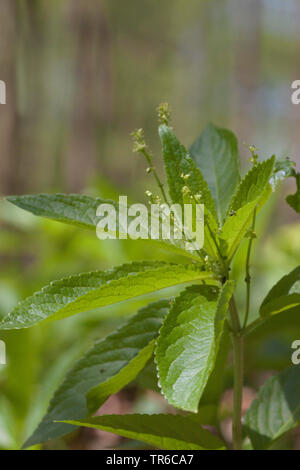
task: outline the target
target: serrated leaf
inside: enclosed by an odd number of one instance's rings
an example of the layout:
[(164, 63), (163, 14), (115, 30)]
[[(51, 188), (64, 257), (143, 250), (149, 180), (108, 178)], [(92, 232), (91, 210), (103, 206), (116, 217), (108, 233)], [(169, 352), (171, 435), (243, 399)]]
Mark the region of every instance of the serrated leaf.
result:
[[(243, 238), (246, 234), (252, 222), (253, 215), (255, 208), (258, 212), (259, 206), (259, 199), (251, 202), (240, 208), (236, 213), (231, 216), (227, 217), (226, 219), (219, 237), (222, 242), (222, 253), (224, 257), (229, 262), (231, 261)], [(271, 189), (267, 188), (262, 196), (262, 200), (266, 201), (271, 193)]]
[(210, 190), (214, 199), (220, 223), (222, 222), (227, 210), (230, 201), (240, 180), (239, 165), (238, 145), (236, 137), (231, 131), (217, 127), (210, 123), (204, 130), (198, 139), (192, 145), (190, 149), (190, 154), (197, 166), (201, 171), (208, 184)]
[(287, 203), (298, 213), (300, 213), (300, 173), (297, 173), (295, 176), (297, 189), (295, 194), (289, 195), (286, 198)]
[(259, 197), (260, 197), (266, 186), (269, 182), (271, 177), (275, 161), (275, 157), (273, 155), (272, 157), (259, 163), (251, 168), (240, 183), (230, 203), (228, 214), (232, 211), (236, 211), (248, 203), (255, 201)]
[(269, 292), (263, 302), (260, 308), (260, 316), (267, 316), (277, 314), (283, 311), (289, 310), (299, 306), (300, 310), (300, 266), (299, 266), (282, 278), (273, 287)]
[(132, 414), (128, 415), (110, 415), (98, 416), (87, 420), (73, 421), (69, 421), (70, 424), (104, 430), (127, 438), (139, 440), (157, 448), (171, 450), (200, 450), (207, 449), (211, 450), (224, 449), (225, 445), (219, 438), (208, 431), (201, 428), (198, 423), (186, 417), (178, 415), (137, 415)]
[[(201, 172), (197, 167), (185, 148), (179, 142), (171, 128), (162, 124), (159, 128), (159, 132), (162, 143), (163, 155), (170, 195), (173, 203), (204, 204), (204, 210), (205, 214), (204, 219), (205, 224), (204, 229), (204, 249), (212, 258), (217, 258), (218, 255), (214, 241), (212, 236), (218, 237), (218, 225), (215, 204), (208, 186)], [(182, 192), (185, 185), (192, 195), (197, 197), (186, 201)], [(181, 175), (186, 175), (188, 179), (183, 179)]]
[(231, 342), (231, 337), (228, 326), (225, 322), (223, 333), (220, 342), (218, 351), (215, 362), (215, 365), (210, 375), (200, 400), (200, 407), (209, 406), (215, 405), (216, 409), (216, 418), (218, 409), (216, 405), (219, 404), (222, 395), (224, 391), (228, 357), (232, 345)]
[(16, 196), (11, 196), (7, 197), (7, 200), (20, 208), (30, 212), (35, 215), (74, 225), (82, 226), (83, 227), (94, 230), (100, 218), (96, 216), (97, 207), (101, 204), (106, 203), (110, 203), (117, 209), (117, 202), (110, 200), (105, 200), (99, 197), (95, 198), (84, 195), (74, 194), (59, 194), (43, 194)]
[(219, 257), (218, 248), (217, 250), (216, 244), (220, 244), (219, 235), (219, 228), (218, 224), (208, 209), (204, 205), (204, 243), (203, 248), (206, 252), (208, 254), (213, 258), (218, 259)]
[(169, 300), (161, 300), (142, 309), (117, 330), (104, 339), (97, 342), (92, 349), (81, 358), (70, 371), (52, 399), (48, 410), (42, 421), (34, 433), (25, 444), (26, 447), (63, 435), (73, 430), (69, 425), (54, 423), (53, 420), (79, 419), (87, 417), (97, 410), (111, 394), (116, 393), (127, 384), (132, 381), (143, 368), (152, 355), (154, 347), (154, 340), (157, 336), (160, 327), (169, 307)]
[[(9, 196), (7, 200), (22, 209), (30, 212), (35, 215), (47, 218), (64, 223), (77, 226), (96, 231), (97, 224), (102, 218), (96, 215), (99, 204), (109, 204), (113, 206), (117, 214), (116, 221), (116, 231), (113, 236), (117, 237), (120, 233), (125, 234), (125, 229), (119, 225), (119, 207), (118, 203), (112, 200), (106, 200), (98, 197), (94, 198), (86, 195), (70, 194), (56, 194), (43, 194), (16, 196)], [(184, 240), (173, 239), (172, 230), (170, 240), (162, 239), (154, 239), (148, 238), (146, 241), (159, 245), (163, 248), (175, 252), (180, 255), (199, 260), (199, 257), (192, 253), (185, 250)], [(128, 224), (133, 218), (128, 216)], [(150, 216), (149, 214), (148, 227), (150, 227)]]
[[(185, 148), (178, 140), (171, 128), (165, 125), (161, 125), (159, 128), (159, 133), (162, 144), (162, 149), (170, 195), (173, 202), (183, 204), (183, 197), (182, 190), (184, 186), (188, 187), (194, 195), (201, 195), (200, 202), (204, 204), (207, 209), (216, 219), (216, 211), (214, 202), (211, 193), (205, 180), (201, 172), (197, 167)], [(189, 176), (185, 181), (182, 177), (181, 174)]]
[(231, 201), (226, 219), (221, 232), (220, 236), (224, 241), (227, 248), (226, 253), (228, 260), (231, 260), (241, 241), (245, 235), (252, 221), (254, 210), (259, 211), (267, 201), (271, 193), (271, 187), (269, 181), (271, 176), (274, 163), (274, 157), (259, 163), (250, 170), (240, 184)]
[(138, 387), (142, 389), (146, 389), (154, 391), (160, 393), (160, 391), (157, 382), (157, 374), (156, 367), (154, 362), (154, 358), (152, 358), (147, 364), (145, 367), (139, 374), (134, 381), (134, 382)]
[(105, 271), (98, 271), (76, 275), (53, 282), (20, 303), (10, 314), (6, 316), (0, 324), (0, 329), (15, 329), (26, 328), (45, 320), (51, 321), (65, 318), (74, 314), (109, 305), (175, 285), (200, 279), (212, 279), (214, 274), (202, 271), (197, 265), (191, 264), (182, 265), (160, 262), (137, 262), (135, 263), (127, 264)]
[(283, 181), (289, 177), (294, 176), (295, 176), (295, 162), (292, 161), (288, 158), (287, 158), (283, 160), (275, 160), (274, 169), (273, 168), (273, 173), (270, 179), (270, 183), (272, 187), (273, 190), (275, 190), (280, 182)]
[(257, 399), (254, 400), (245, 417), (245, 427), (255, 449), (266, 449), (277, 439), (285, 433), (293, 428), (300, 420), (300, 366), (296, 366), (288, 369), (269, 379), (260, 390)]
[(220, 289), (210, 286), (193, 286), (188, 288), (177, 297), (164, 322), (159, 335), (155, 355), (161, 389), (168, 402), (178, 408), (188, 411), (197, 412), (199, 401), (213, 369), (219, 348), (229, 301), (233, 291), (233, 282), (229, 281)]

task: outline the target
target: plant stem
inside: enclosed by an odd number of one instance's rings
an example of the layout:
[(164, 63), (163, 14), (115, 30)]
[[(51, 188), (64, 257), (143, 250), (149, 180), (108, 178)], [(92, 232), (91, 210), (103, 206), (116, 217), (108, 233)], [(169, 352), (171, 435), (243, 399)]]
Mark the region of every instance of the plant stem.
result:
[(213, 240), (217, 250), (221, 264), (223, 265), (224, 271), (224, 276), (225, 274), (228, 278), (228, 267), (225, 262), (222, 255), (220, 247), (217, 242), (216, 238), (208, 222), (207, 221), (207, 226), (210, 234)]
[(234, 394), (233, 417), (233, 446), (234, 450), (242, 450), (242, 405), (243, 389), (244, 349), (244, 340), (242, 335), (240, 334), (233, 333), (232, 337), (233, 339), (234, 363)]
[[(245, 269), (246, 275), (245, 279), (247, 288), (245, 317), (242, 329), (241, 328), (239, 316), (234, 298), (233, 296), (230, 302), (230, 309), (232, 325), (232, 335), (234, 359), (234, 393), (233, 416), (233, 448), (236, 450), (242, 450), (242, 405), (243, 391), (244, 369), (244, 334), (246, 330), (249, 315), (250, 305), (251, 284), (250, 267), (250, 259), (253, 240), (251, 236), (248, 246), (246, 260), (246, 267)], [(251, 230), (254, 231), (256, 219), (256, 208), (254, 211)]]
[(163, 197), (164, 201), (168, 204), (168, 200), (166, 194), (164, 190), (164, 186), (160, 180), (155, 168), (152, 163), (152, 156), (145, 150), (141, 151), (141, 152), (144, 156), (146, 158), (147, 162), (148, 163), (152, 173), (153, 173), (155, 179), (158, 186), (159, 187)]
[[(246, 259), (246, 264), (245, 273), (246, 271), (245, 279), (247, 292), (246, 295), (246, 307), (243, 328), (246, 328), (248, 320), (249, 313), (250, 307), (251, 282), (250, 267), (250, 261), (251, 251), (253, 240), (252, 236), (249, 241)], [(252, 225), (251, 229), (253, 233), (255, 229), (256, 215), (256, 210), (255, 208), (253, 215)]]
[(230, 309), (232, 328), (232, 335), (234, 358), (234, 395), (233, 418), (233, 446), (236, 451), (242, 449), (242, 400), (243, 390), (244, 348), (244, 341), (241, 329), (239, 317), (234, 297), (232, 297), (230, 303)]
[(162, 194), (163, 198), (166, 203), (168, 203), (168, 200), (166, 194), (164, 190), (164, 187), (160, 180), (154, 167), (152, 167), (152, 171), (156, 181), (159, 187)]
[(232, 325), (232, 331), (237, 334), (239, 334), (241, 329), (239, 315), (237, 309), (235, 299), (233, 295), (232, 297), (229, 304), (231, 317)]

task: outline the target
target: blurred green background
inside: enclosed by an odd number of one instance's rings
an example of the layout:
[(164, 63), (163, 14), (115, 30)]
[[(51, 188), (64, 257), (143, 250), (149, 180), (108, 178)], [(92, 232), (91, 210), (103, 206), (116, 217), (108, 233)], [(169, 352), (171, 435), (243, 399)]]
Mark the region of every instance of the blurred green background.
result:
[[(147, 176), (143, 159), (133, 154), (130, 132), (137, 127), (143, 127), (158, 170), (162, 174), (155, 108), (161, 101), (168, 101), (173, 109), (172, 123), (181, 142), (189, 147), (208, 121), (231, 129), (238, 135), (243, 171), (247, 168), (248, 152), (243, 143), (256, 144), (262, 159), (274, 154), (279, 158), (289, 156), (300, 166), (300, 106), (291, 104), (291, 82), (300, 78), (300, 3), (295, 0), (199, 0), (165, 0), (161, 2), (149, 0), (0, 0), (0, 78), (7, 84), (7, 104), (0, 107), (0, 195), (42, 192), (82, 192), (116, 199), (119, 194), (128, 194), (131, 200), (144, 201), (144, 190), (153, 188), (151, 177)], [(53, 392), (74, 360), (97, 338), (105, 335), (120, 323), (120, 318), (132, 313), (149, 299), (139, 300), (28, 330), (0, 334), (7, 344), (7, 366), (0, 366), (0, 448), (18, 448), (40, 419)], [(0, 207), (0, 316), (5, 315), (18, 301), (52, 280), (77, 272), (101, 269), (132, 260), (145, 259), (175, 259), (162, 251), (149, 250), (143, 242), (117, 241), (100, 242), (94, 234), (36, 218), (1, 201)], [(262, 241), (257, 243), (252, 268), (255, 283), (251, 314), (255, 318), (258, 306), (269, 288), (283, 275), (295, 267), (300, 261), (300, 222), (281, 196), (294, 191), (294, 181), (288, 181), (263, 211), (258, 223)], [(292, 340), (300, 339), (300, 322), (296, 315), (286, 316), (259, 330), (258, 337), (249, 337), (247, 347), (246, 384), (252, 393), (269, 374), (290, 364)], [(111, 403), (110, 413), (132, 410), (156, 411), (167, 405), (154, 394), (146, 394), (134, 385), (128, 394)], [(117, 445), (115, 441), (105, 441), (105, 434), (86, 433), (78, 440), (51, 443), (51, 447), (94, 448)], [(244, 286), (243, 249), (235, 263), (234, 272), (238, 279), (238, 304), (243, 308)], [(285, 446), (300, 446), (300, 437), (296, 437)], [(226, 385), (230, 389), (232, 381), (230, 366)]]

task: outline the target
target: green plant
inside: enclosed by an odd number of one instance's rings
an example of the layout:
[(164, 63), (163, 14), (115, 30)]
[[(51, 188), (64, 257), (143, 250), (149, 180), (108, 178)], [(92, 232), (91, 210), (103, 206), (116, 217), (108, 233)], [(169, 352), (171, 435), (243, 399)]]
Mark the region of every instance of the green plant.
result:
[[(267, 448), (300, 421), (300, 369), (295, 365), (267, 381), (247, 412), (243, 427), (242, 414), (244, 339), (274, 315), (300, 310), (300, 265), (281, 279), (266, 296), (254, 321), (249, 319), (251, 286), (250, 260), (255, 234), (256, 217), (279, 181), (289, 176), (296, 177), (297, 193), (287, 198), (288, 203), (299, 213), (299, 176), (290, 160), (278, 161), (273, 157), (259, 162), (255, 147), (250, 147), (252, 167), (242, 179), (240, 175), (237, 139), (230, 131), (209, 124), (188, 151), (180, 144), (168, 123), (170, 114), (165, 103), (159, 107), (159, 131), (168, 186), (168, 195), (155, 169), (152, 157), (146, 146), (141, 129), (134, 133), (135, 151), (142, 153), (148, 162), (148, 173), (153, 174), (165, 202), (181, 204), (204, 204), (204, 244), (202, 249), (190, 253), (176, 240), (148, 240), (149, 243), (160, 243), (186, 257), (186, 263), (179, 264), (162, 262), (135, 262), (105, 271), (97, 271), (76, 275), (53, 282), (20, 303), (0, 324), (2, 330), (27, 328), (39, 322), (58, 320), (79, 313), (113, 304), (165, 288), (186, 283), (192, 283), (174, 299), (160, 300), (143, 308), (116, 331), (100, 341), (77, 362), (55, 394), (41, 423), (25, 444), (25, 448), (68, 433), (76, 426), (93, 427), (145, 442), (156, 447), (170, 449), (222, 449), (227, 447), (222, 438), (201, 426), (210, 424), (218, 428), (217, 406), (223, 389), (224, 367), (232, 339), (234, 378), (233, 442), (234, 449), (243, 449), (243, 438), (249, 436), (254, 449)], [(109, 396), (119, 391), (137, 377), (154, 356), (161, 392), (170, 404), (185, 413), (175, 415), (111, 415), (91, 417)], [(96, 211), (102, 199), (79, 195), (53, 194), (7, 197), (8, 201), (37, 215), (95, 230), (98, 220)], [(248, 247), (244, 261), (246, 289), (245, 312), (238, 312), (234, 294), (235, 282), (231, 275), (231, 266), (241, 243), (246, 238)], [(151, 201), (160, 201), (159, 197), (146, 192)]]

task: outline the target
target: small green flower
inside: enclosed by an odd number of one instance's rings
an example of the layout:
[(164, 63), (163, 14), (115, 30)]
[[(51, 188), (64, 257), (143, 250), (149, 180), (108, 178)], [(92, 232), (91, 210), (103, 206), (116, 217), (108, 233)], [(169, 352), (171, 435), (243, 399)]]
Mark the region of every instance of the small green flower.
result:
[(144, 131), (141, 127), (140, 129), (137, 129), (131, 133), (131, 135), (133, 138), (133, 152), (137, 153), (144, 152), (146, 148), (146, 144), (144, 138)]
[(159, 105), (157, 109), (159, 122), (162, 124), (168, 125), (170, 120), (170, 108), (168, 103), (164, 102)]

